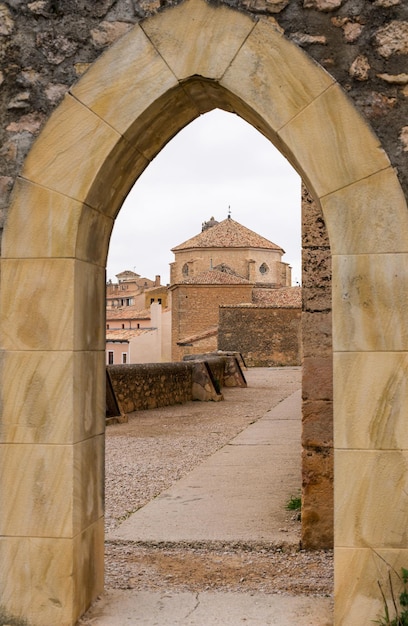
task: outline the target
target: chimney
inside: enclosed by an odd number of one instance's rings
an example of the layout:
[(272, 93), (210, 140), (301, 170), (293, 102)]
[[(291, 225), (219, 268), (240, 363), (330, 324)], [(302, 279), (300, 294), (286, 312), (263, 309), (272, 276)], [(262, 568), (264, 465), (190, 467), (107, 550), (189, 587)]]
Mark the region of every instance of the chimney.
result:
[(155, 287), (159, 287), (160, 286), (160, 282), (161, 278), (160, 275), (156, 275), (155, 278), (154, 285)]

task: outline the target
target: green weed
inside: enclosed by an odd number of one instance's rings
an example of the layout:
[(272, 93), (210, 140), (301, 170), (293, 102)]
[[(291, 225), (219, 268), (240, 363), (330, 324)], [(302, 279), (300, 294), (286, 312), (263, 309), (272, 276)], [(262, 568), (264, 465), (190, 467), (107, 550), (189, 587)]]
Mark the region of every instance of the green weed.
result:
[[(373, 622), (383, 626), (408, 626), (408, 569), (401, 568), (401, 575), (392, 568), (394, 574), (402, 586), (402, 590), (397, 601), (391, 573), (391, 567), (388, 565), (388, 585), (391, 599), (387, 601), (385, 593), (381, 583), (377, 580), (383, 603), (384, 615)], [(390, 616), (395, 613), (395, 618)]]
[(301, 509), (301, 496), (300, 494), (295, 496), (292, 495), (288, 502), (287, 501), (286, 508), (288, 510), (296, 510), (300, 511)]

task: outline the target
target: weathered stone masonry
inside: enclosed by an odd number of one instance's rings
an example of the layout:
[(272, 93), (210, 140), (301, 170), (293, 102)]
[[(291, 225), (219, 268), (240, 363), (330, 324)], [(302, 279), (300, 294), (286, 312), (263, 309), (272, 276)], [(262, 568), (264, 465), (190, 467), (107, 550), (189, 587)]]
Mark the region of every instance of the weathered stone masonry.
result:
[[(6, 495), (21, 485), (1, 509), (2, 593), (11, 613), (32, 619), (38, 609), (41, 624), (72, 624), (103, 587), (103, 427), (102, 350), (104, 270), (109, 234), (115, 212), (137, 176), (175, 131), (202, 112), (219, 105), (244, 116), (281, 147), (299, 169), (312, 196), (323, 205), (333, 257), (333, 329), (336, 468), (336, 582), (335, 623), (351, 626), (372, 622), (381, 606), (377, 585), (379, 553), (397, 569), (408, 562), (406, 541), (408, 440), (406, 428), (408, 341), (406, 326), (408, 251), (407, 172), (407, 75), (407, 4), (401, 0), (351, 1), (332, 0), (256, 3), (250, 11), (264, 14), (256, 22), (241, 13), (191, 0), (182, 5), (135, 26), (72, 88), (24, 164), (25, 180), (16, 185), (15, 201), (2, 242), (1, 322), (2, 326), (2, 486)], [(72, 81), (123, 30), (131, 29), (139, 14), (136, 5), (117, 3), (21, 2), (0, 2), (0, 28), (2, 121), (1, 172), (3, 218), (7, 214), (9, 195), (32, 141)], [(144, 54), (123, 54), (142, 39)], [(135, 164), (133, 160), (140, 140), (146, 156)], [(140, 88), (127, 92), (129, 70)], [(36, 497), (32, 497), (35, 471), (41, 472)], [(314, 263), (324, 269), (323, 257), (317, 245)], [(194, 46), (183, 48), (187, 33), (194, 32)], [(165, 48), (174, 31), (178, 50)], [(135, 61), (151, 71), (132, 74)], [(71, 498), (54, 484), (71, 485)], [(314, 377), (303, 390), (319, 391)], [(318, 274), (310, 280), (310, 288), (320, 285)], [(47, 419), (50, 404), (59, 419)], [(297, 42), (308, 52), (304, 56), (290, 40)], [(368, 125), (357, 115), (350, 102), (361, 111)], [(316, 432), (309, 432), (311, 446), (317, 442)], [(331, 74), (350, 95), (346, 99)], [(317, 318), (320, 312), (309, 305), (308, 311)], [(157, 118), (165, 103), (166, 118)], [(401, 188), (387, 158), (399, 176)], [(149, 63), (152, 51), (157, 65)]]
[(302, 494), (303, 498), (302, 517), (302, 543), (304, 547), (311, 548), (331, 547), (333, 540), (333, 394), (331, 264), (330, 249), (325, 222), (321, 211), (304, 186), (302, 192), (302, 274), (303, 278), (302, 299), (302, 334), (303, 342), (302, 395)]
[(277, 308), (257, 306), (249, 304), (241, 305), (221, 305), (219, 311), (218, 348), (225, 351), (236, 349), (244, 356), (245, 362), (249, 367), (293, 366), (301, 364), (300, 348), (301, 344), (300, 335), (300, 309), (287, 307)]
[[(106, 0), (96, 3), (90, 0), (39, 0), (29, 3), (12, 0), (0, 3), (0, 134), (0, 227), (6, 219), (12, 188), (33, 142), (53, 110), (61, 101), (68, 90), (98, 56), (142, 18), (175, 2)], [(408, 74), (406, 65), (408, 50), (408, 5), (401, 0), (379, 0), (367, 2), (355, 0), (234, 0), (226, 4), (275, 21), (286, 36), (303, 48), (338, 81), (379, 137), (395, 168), (403, 188), (408, 192)], [(312, 362), (317, 366), (317, 353), (311, 354), (321, 340), (314, 342), (307, 349), (308, 335), (305, 327), (316, 328), (317, 316), (321, 324), (329, 315), (320, 309), (318, 284), (313, 297), (307, 296), (304, 320), (305, 352), (304, 396), (307, 419), (318, 409), (325, 413), (330, 409), (328, 394), (322, 399), (315, 377), (327, 376), (330, 369), (328, 351), (320, 360), (320, 369), (309, 367)], [(312, 234), (316, 225), (308, 221), (304, 228)], [(308, 249), (306, 245), (304, 268), (308, 267)], [(310, 277), (306, 271), (304, 278), (305, 290)], [(306, 453), (305, 464), (310, 462), (310, 451)], [(317, 252), (324, 263), (324, 250)], [(324, 406), (311, 403), (311, 395), (317, 403), (323, 402)], [(320, 280), (314, 275), (312, 281)]]
[[(204, 359), (197, 363), (193, 362), (155, 363), (139, 364), (117, 365), (107, 366), (107, 372), (114, 390), (118, 404), (123, 414), (139, 410), (143, 410), (183, 403), (192, 400), (208, 401), (213, 400), (217, 401), (223, 399), (220, 389), (224, 384), (224, 371), (227, 366), (228, 359), (224, 357), (214, 357), (210, 360)], [(216, 385), (212, 384), (215, 380), (220, 382)]]
[[(141, 18), (176, 2), (152, 1), (103, 0), (97, 3), (92, 0), (38, 0), (26, 3), (19, 0), (0, 2), (0, 206), (3, 222), (6, 215), (11, 191), (30, 147), (52, 111), (60, 102), (69, 88), (99, 55)], [(230, 0), (226, 4), (274, 20), (287, 37), (303, 48), (339, 82), (377, 134), (391, 159), (404, 189), (408, 190), (408, 74), (406, 62), (408, 51), (408, 5), (402, 0)]]

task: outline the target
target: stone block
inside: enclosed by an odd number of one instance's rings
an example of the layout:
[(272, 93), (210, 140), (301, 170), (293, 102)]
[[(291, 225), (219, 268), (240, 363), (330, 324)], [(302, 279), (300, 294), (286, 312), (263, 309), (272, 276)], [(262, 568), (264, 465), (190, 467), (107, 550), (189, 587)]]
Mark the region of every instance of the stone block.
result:
[[(400, 186), (395, 185), (395, 172), (393, 168), (387, 168), (321, 199), (323, 210), (329, 225), (335, 222), (336, 230), (332, 237), (331, 246), (333, 254), (359, 254), (374, 253), (407, 252), (407, 246), (405, 234), (408, 229), (408, 212), (406, 206), (406, 201)], [(394, 216), (398, 211), (398, 221)], [(372, 226), (367, 230), (367, 222)]]
[(303, 288), (302, 296), (303, 304), (303, 310), (307, 312), (330, 312), (332, 309), (332, 298), (331, 291), (325, 287), (320, 286), (316, 284), (307, 288)]
[(72, 474), (73, 456), (73, 447), (69, 445), (32, 445), (16, 443), (12, 444), (1, 444), (0, 466), (2, 492), (13, 494), (13, 506), (0, 508), (0, 535), (19, 537), (29, 536), (36, 537), (63, 537), (68, 538), (73, 536), (73, 478)]
[(334, 624), (355, 625), (370, 624), (384, 616), (383, 602), (378, 584), (380, 583), (384, 592), (391, 611), (391, 620), (394, 615), (393, 606), (387, 573), (390, 572), (394, 588), (394, 593), (397, 597), (402, 590), (400, 581), (394, 572), (401, 573), (401, 567), (405, 568), (408, 561), (408, 552), (406, 548), (399, 550), (387, 550), (375, 546), (358, 548), (339, 547), (335, 549), (335, 595)]
[(333, 402), (326, 400), (313, 400), (302, 403), (302, 445), (305, 447), (333, 447)]
[(80, 260), (101, 266), (105, 269), (107, 262), (107, 251), (109, 248), (109, 243), (114, 223), (113, 219), (95, 210), (84, 204), (82, 207), (78, 228), (75, 252), (75, 257)]
[[(85, 200), (103, 162), (108, 159), (110, 153), (118, 142), (122, 140), (120, 134), (81, 103), (71, 96), (67, 95), (48, 121), (41, 134), (41, 150), (31, 150), (26, 159), (24, 169), (24, 178), (79, 201)], [(105, 179), (104, 186), (108, 186), (110, 181)]]
[(408, 308), (408, 254), (390, 254), (333, 256), (333, 350), (338, 351), (403, 351), (408, 349), (408, 327), (406, 323), (406, 312)]
[(333, 452), (331, 448), (322, 448), (316, 449), (303, 449), (302, 455), (302, 547), (306, 549), (324, 549), (333, 547)]
[(331, 288), (332, 266), (330, 249), (326, 248), (303, 248), (302, 253), (302, 288), (306, 291), (309, 289), (317, 288), (321, 290), (327, 290), (328, 294), (331, 295)]
[[(20, 623), (43, 624), (47, 626), (54, 624), (73, 624), (72, 608), (74, 588), (72, 576), (73, 568), (72, 540), (63, 538), (33, 537), (29, 538), (17, 537), (13, 539), (0, 537), (0, 555), (2, 566), (0, 570), (0, 583), (2, 591), (2, 604), (7, 607), (7, 612), (16, 620), (9, 623)], [(15, 572), (14, 576), (10, 576), (9, 572)]]
[(3, 383), (0, 393), (2, 412), (2, 420), (0, 426), (0, 438), (1, 442), (28, 443), (57, 443), (62, 444), (73, 443), (104, 432), (105, 411), (104, 392), (105, 352), (33, 352), (19, 351), (3, 353), (0, 358)]
[[(174, 73), (178, 80), (182, 80), (194, 75), (216, 78), (221, 78), (254, 27), (254, 21), (248, 16), (238, 12), (232, 12), (225, 6), (220, 5), (216, 7), (196, 0), (186, 0), (182, 6), (177, 7), (163, 15), (154, 16), (142, 24), (143, 29), (154, 46), (166, 63)], [(188, 40), (190, 44), (186, 50), (185, 42)], [(179, 53), (183, 48), (184, 54)]]
[[(74, 624), (77, 620), (88, 608), (92, 600), (103, 592), (104, 523), (103, 518), (72, 539), (63, 538), (33, 537), (0, 538), (0, 586), (2, 590), (2, 602), (7, 608), (8, 613), (16, 620), (28, 620), (30, 624), (41, 624), (45, 626), (52, 626), (56, 624)], [(10, 577), (10, 571), (18, 572), (18, 576)]]
[[(75, 261), (71, 259), (2, 259), (1, 264), (2, 286), (0, 297), (1, 322), (3, 340), (2, 347), (8, 350), (68, 350), (74, 347), (74, 293)], [(78, 316), (84, 312), (78, 310)], [(31, 279), (36, 275), (36, 280)]]
[[(303, 110), (333, 83), (333, 79), (327, 74), (316, 72), (313, 63), (300, 50), (296, 50), (291, 43), (282, 36), (274, 26), (266, 21), (259, 21), (244, 42), (234, 60), (221, 80), (221, 85), (233, 93), (255, 111), (262, 111), (266, 114), (265, 121), (275, 132), (283, 127), (302, 110)], [(277, 89), (277, 85), (285, 86)], [(266, 44), (267, 39), (270, 43)]]
[(75, 537), (73, 543), (73, 570), (74, 574), (73, 579), (74, 588), (73, 601), (73, 614), (74, 620), (81, 616), (89, 607), (96, 598), (103, 593), (104, 585), (104, 518), (102, 517), (89, 526)]
[[(150, 161), (138, 149), (137, 143), (130, 144), (122, 137), (112, 148), (107, 159), (101, 160), (99, 173), (92, 181), (88, 190), (86, 201), (86, 205), (93, 207), (102, 214), (112, 218), (116, 217), (124, 201), (135, 182), (148, 165)], [(103, 224), (99, 223), (97, 227), (99, 232), (102, 232)], [(107, 250), (103, 249), (101, 253), (107, 254)]]
[(152, 160), (176, 133), (198, 117), (199, 113), (196, 106), (186, 94), (184, 88), (179, 88), (160, 94), (143, 115), (139, 116), (128, 130), (125, 136), (129, 146), (133, 146), (149, 160)]
[(104, 509), (104, 458), (105, 443), (103, 435), (99, 435), (75, 444), (73, 452), (73, 468), (74, 473), (73, 482), (74, 491), (73, 489), (74, 506), (72, 518), (73, 529), (75, 536), (79, 534), (103, 517)]
[(220, 390), (220, 385), (217, 384), (212, 374), (208, 363), (202, 361), (193, 362), (192, 375), (192, 400), (209, 401), (219, 401), (224, 399)]
[(320, 204), (316, 201), (315, 201), (303, 183), (302, 188), (302, 247), (305, 248), (309, 247), (316, 248), (330, 248), (330, 243), (324, 217)]
[(355, 449), (408, 449), (408, 434), (406, 420), (408, 405), (408, 355), (402, 352), (370, 352), (368, 353), (335, 353), (334, 358), (334, 374), (335, 380), (334, 395), (337, 417), (335, 424), (335, 435), (336, 447)]
[(302, 344), (304, 357), (316, 357), (314, 356), (328, 357), (332, 357), (332, 316), (331, 311), (320, 312), (318, 311), (312, 313), (307, 311), (302, 313)]
[(99, 519), (103, 514), (104, 436), (97, 436), (73, 445), (56, 445), (1, 444), (0, 469), (2, 488), (3, 493), (13, 493), (13, 506), (0, 508), (0, 534), (13, 537), (60, 537), (71, 538)]
[(333, 366), (331, 357), (321, 357), (307, 357), (303, 359), (302, 382), (302, 396), (304, 401), (311, 401), (320, 400), (331, 401), (333, 398)]
[[(106, 267), (106, 252), (113, 224), (112, 218), (106, 216), (66, 196), (34, 184), (26, 180), (18, 179), (16, 183), (16, 191), (8, 219), (8, 226), (19, 231), (19, 236), (11, 247), (6, 236), (2, 248), (3, 256), (11, 258), (41, 258), (60, 257), (67, 258), (74, 257)], [(28, 215), (34, 216), (31, 228), (27, 229), (21, 226), (27, 219)], [(52, 236), (48, 236), (50, 224), (53, 224)]]
[[(74, 319), (74, 349), (79, 351), (98, 350), (106, 350), (105, 323), (105, 303), (106, 279), (105, 268), (85, 262), (77, 261), (75, 264), (75, 289), (74, 296), (75, 300)], [(59, 298), (63, 299), (63, 292)]]
[[(81, 213), (81, 203), (75, 201), (68, 197), (23, 179), (17, 179), (15, 186), (15, 192), (10, 209), (8, 227), (19, 231), (19, 237), (10, 245), (6, 236), (2, 246), (3, 256), (12, 258), (55, 257), (74, 257), (78, 225)], [(21, 226), (30, 218), (31, 227), (28, 229)], [(52, 223), (52, 236), (49, 236), (49, 230)]]
[[(25, 351), (68, 350), (72, 349), (80, 351), (105, 350), (105, 309), (103, 304), (105, 300), (105, 271), (103, 267), (68, 258), (50, 258), (48, 259), (5, 259), (1, 260), (2, 288), (0, 296), (1, 326), (3, 339), (2, 348), (10, 351), (21, 350)], [(31, 279), (34, 273), (37, 280)]]
[[(339, 85), (332, 85), (286, 124), (279, 132), (279, 136), (286, 145), (288, 150), (295, 154), (305, 181), (312, 180), (314, 192), (319, 198), (389, 167), (389, 161), (378, 140), (367, 125), (363, 124), (356, 109), (351, 110), (346, 96)], [(321, 122), (323, 120), (332, 120), (332, 124), (326, 123), (324, 133), (321, 132)], [(342, 137), (347, 135), (347, 143)], [(364, 152), (360, 149), (364, 144)], [(312, 152), (309, 146), (313, 146)], [(354, 157), (358, 154), (359, 158)]]
[(335, 512), (336, 526), (335, 531), (336, 545), (347, 547), (380, 546), (389, 549), (402, 549), (406, 547), (406, 522), (408, 515), (408, 450), (398, 450), (375, 451), (370, 450), (335, 450)]

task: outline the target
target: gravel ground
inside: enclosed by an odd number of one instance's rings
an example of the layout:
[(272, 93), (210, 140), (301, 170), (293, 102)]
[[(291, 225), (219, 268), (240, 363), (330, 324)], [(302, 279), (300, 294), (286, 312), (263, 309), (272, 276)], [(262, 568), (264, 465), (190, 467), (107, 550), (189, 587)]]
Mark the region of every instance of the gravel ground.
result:
[[(235, 388), (223, 388), (224, 401), (216, 403), (189, 402), (185, 404), (129, 414), (129, 423), (108, 426), (106, 438), (106, 531), (112, 530), (123, 520), (193, 469), (196, 465), (222, 447), (232, 438), (301, 386), (301, 368), (254, 368), (245, 372), (248, 383), (247, 389)], [(332, 551), (304, 552), (292, 546), (281, 546), (230, 544), (146, 544), (118, 541), (106, 541), (106, 588), (148, 590), (169, 589), (187, 591), (217, 590), (318, 595), (332, 595)], [(295, 513), (288, 513), (288, 524), (298, 527), (300, 539), (300, 524)]]

